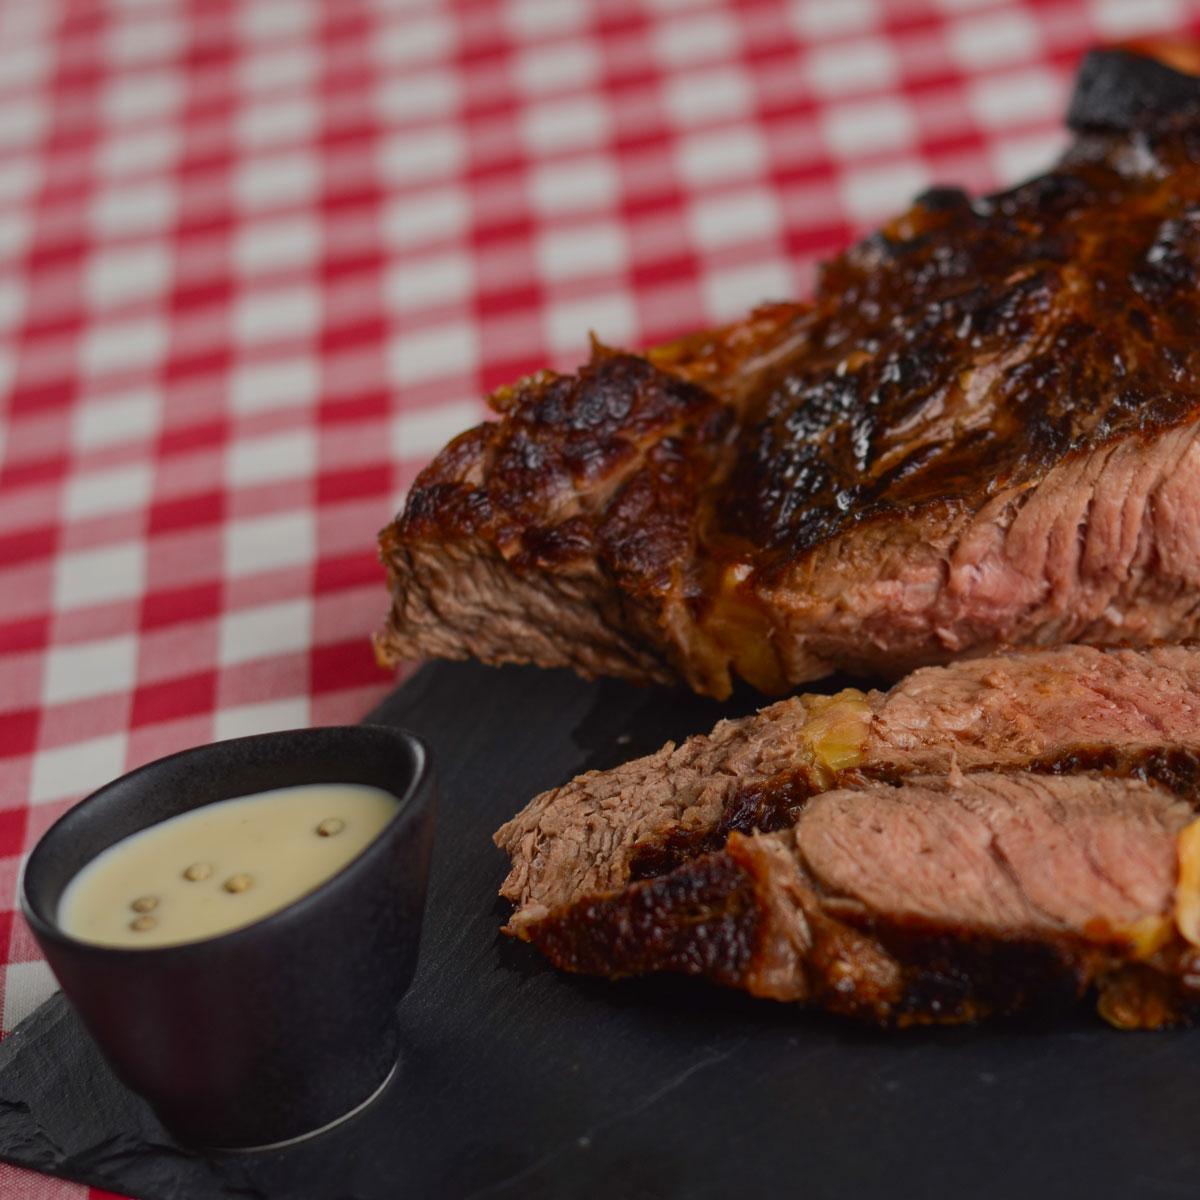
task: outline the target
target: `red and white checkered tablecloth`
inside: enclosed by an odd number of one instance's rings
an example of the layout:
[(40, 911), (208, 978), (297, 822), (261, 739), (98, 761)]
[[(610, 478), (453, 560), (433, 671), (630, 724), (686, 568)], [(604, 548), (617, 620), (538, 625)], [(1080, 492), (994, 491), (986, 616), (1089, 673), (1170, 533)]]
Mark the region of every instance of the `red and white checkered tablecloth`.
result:
[[(935, 179), (986, 189), (1045, 165), (1065, 139), (1060, 122), (1072, 69), (1087, 46), (1139, 35), (1200, 35), (1200, 6), (1180, 0), (347, 0), (5, 0), (0, 5), (0, 962), (0, 1012), (7, 1031), (49, 993), (53, 983), (14, 907), (20, 856), (75, 798), (136, 764), (191, 744), (270, 728), (357, 720), (390, 687), (367, 643), (386, 603), (372, 540), (425, 459), (483, 413), (482, 393), (541, 365), (577, 363), (591, 329), (608, 343), (634, 347), (737, 316), (761, 299), (797, 296), (810, 287), (815, 264)], [(0, 1167), (0, 1197), (84, 1197), (88, 1189)]]

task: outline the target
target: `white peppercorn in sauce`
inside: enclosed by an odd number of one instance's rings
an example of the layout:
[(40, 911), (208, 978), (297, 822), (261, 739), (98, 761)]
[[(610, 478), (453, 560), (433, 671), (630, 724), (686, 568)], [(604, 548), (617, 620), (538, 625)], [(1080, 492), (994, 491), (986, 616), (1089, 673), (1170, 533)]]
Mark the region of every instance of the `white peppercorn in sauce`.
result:
[(314, 784), (276, 789), (206, 805), (147, 828), (118, 842), (87, 864), (69, 883), (59, 904), (58, 923), (65, 933), (80, 940), (105, 945), (139, 947), (170, 945), (207, 939), (251, 923), (281, 909), (317, 887), (362, 852), (395, 814), (400, 804), (388, 791), (357, 784)]

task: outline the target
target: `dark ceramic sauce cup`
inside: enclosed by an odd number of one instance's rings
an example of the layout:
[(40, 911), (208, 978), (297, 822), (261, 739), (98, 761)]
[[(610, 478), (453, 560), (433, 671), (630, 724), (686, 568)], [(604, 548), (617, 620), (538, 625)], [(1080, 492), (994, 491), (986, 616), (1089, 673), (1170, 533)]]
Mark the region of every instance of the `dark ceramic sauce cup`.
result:
[[(396, 1008), (415, 971), (434, 820), (435, 786), (426, 748), (415, 736), (387, 727), (365, 725), (289, 731), (231, 740), (189, 750), (144, 766), (100, 789), (66, 813), (42, 838), (26, 864), (22, 893), (24, 915), (67, 996), (118, 1078), (149, 1101), (163, 1122), (183, 1143), (241, 1149), (275, 1144), (321, 1130), (365, 1103), (380, 1089), (396, 1065), (399, 1052)], [(358, 783), (382, 788), (400, 799), (399, 811), (358, 857), (307, 895), (252, 924), (203, 941), (149, 948), (114, 948), (79, 941), (63, 933), (56, 916), (66, 885), (87, 862), (124, 837), (202, 805), (274, 788), (313, 783)]]

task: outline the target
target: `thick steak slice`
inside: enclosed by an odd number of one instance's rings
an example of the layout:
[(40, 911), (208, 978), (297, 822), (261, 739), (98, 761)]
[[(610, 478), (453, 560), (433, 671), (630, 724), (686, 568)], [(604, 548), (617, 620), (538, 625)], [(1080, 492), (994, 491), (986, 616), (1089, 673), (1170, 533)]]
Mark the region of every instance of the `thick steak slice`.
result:
[(501, 892), (518, 907), (510, 926), (515, 931), (582, 895), (619, 890), (632, 880), (666, 872), (690, 857), (723, 847), (729, 833), (789, 827), (810, 797), (834, 786), (981, 770), (1031, 768), (1046, 773), (1093, 767), (1158, 779), (1181, 793), (1193, 789), (1200, 746), (1200, 648), (1189, 645), (1134, 651), (1075, 646), (1005, 654), (919, 670), (886, 693), (845, 691), (833, 697), (803, 696), (777, 702), (752, 717), (721, 723), (711, 732), (608, 771), (588, 773), (537, 797), (495, 835), (513, 864)]
[(600, 349), (575, 376), (534, 376), (493, 398), (502, 419), (456, 438), (419, 478), (400, 517), (380, 535), (394, 602), (376, 647), (383, 662), (422, 654), (572, 666), (585, 673), (658, 681), (679, 677), (699, 691), (724, 697), (736, 672), (768, 693), (842, 669), (896, 678), (915, 667), (1008, 645), (1152, 643), (1200, 634), (1200, 341), (1200, 81), (1144, 57), (1108, 50), (1086, 60), (1069, 117), (1078, 140), (1057, 168), (1008, 192), (973, 201), (952, 188), (926, 192), (908, 212), (825, 267), (811, 304), (766, 307), (742, 324), (637, 355)]
[(561, 968), (609, 976), (673, 970), (766, 996), (890, 1024), (953, 1022), (1069, 1006), (1095, 984), (1104, 1016), (1122, 1026), (1152, 1026), (1187, 1018), (1200, 999), (1200, 954), (1180, 931), (1195, 935), (1187, 915), (1195, 905), (1194, 870), (1178, 888), (1179, 865), (1195, 841), (1192, 807), (1152, 784), (1085, 774), (1067, 777), (980, 772), (953, 783), (942, 779), (828, 792), (812, 800), (791, 828), (771, 834), (732, 835), (726, 848), (689, 861), (668, 875), (636, 883), (620, 893), (579, 898), (524, 926), (523, 934)]

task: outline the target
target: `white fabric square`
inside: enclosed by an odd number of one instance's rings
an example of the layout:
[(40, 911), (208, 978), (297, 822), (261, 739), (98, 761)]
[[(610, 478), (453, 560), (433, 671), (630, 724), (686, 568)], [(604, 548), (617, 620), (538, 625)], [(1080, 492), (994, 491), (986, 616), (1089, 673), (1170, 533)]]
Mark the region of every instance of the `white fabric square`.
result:
[(38, 750), (33, 757), (30, 799), (33, 804), (49, 802), (87, 793), (123, 773), (127, 750), (127, 736), (124, 732), (73, 743), (59, 748)]
[(619, 182), (616, 166), (610, 159), (597, 155), (538, 163), (533, 166), (530, 178), (530, 186), (533, 202), (542, 212), (552, 215), (591, 208), (605, 207), (613, 203), (618, 194)]
[(851, 215), (860, 222), (871, 223), (893, 216), (906, 209), (916, 194), (928, 186), (930, 181), (927, 168), (920, 161), (904, 160), (899, 162), (856, 168), (846, 171), (840, 186), (843, 202)]
[(1182, 22), (1185, 9), (1177, 0), (1092, 0), (1091, 11), (1098, 36), (1108, 39), (1145, 34), (1152, 31), (1177, 29)]
[(287, 153), (256, 156), (241, 163), (236, 172), (234, 183), (235, 192), (240, 203), (251, 209), (259, 209), (306, 201), (312, 197), (318, 185), (318, 159), (314, 151), (295, 151)]
[(49, 121), (50, 107), (39, 99), (25, 103), (17, 101), (6, 100), (4, 119), (0, 124), (0, 148), (11, 149), (33, 142), (42, 135)]
[(1058, 112), (1064, 107), (1063, 89), (1055, 76), (1042, 69), (1031, 69), (975, 79), (968, 87), (968, 97), (972, 112), (980, 123), (991, 128), (999, 128), (1029, 120), (1043, 119), (1047, 114)]
[(126, 691), (133, 686), (136, 676), (138, 647), (136, 635), (128, 635), (88, 642), (56, 645), (47, 650), (43, 690), (44, 703), (55, 704)]
[(7, 201), (25, 200), (40, 183), (42, 176), (43, 162), (33, 151), (19, 157), (13, 155), (6, 161), (4, 170), (0, 175), (0, 200)]
[(540, 38), (577, 29), (589, 19), (591, 12), (586, 0), (509, 0), (506, 10), (507, 21), (513, 33), (520, 39)]
[(419, 258), (404, 258), (391, 264), (385, 276), (384, 287), (386, 301), (390, 307), (398, 311), (409, 311), (461, 300), (469, 294), (473, 283), (473, 261), (469, 254), (462, 252), (448, 252)]
[(707, 130), (691, 134), (681, 139), (678, 149), (678, 161), (681, 174), (693, 187), (731, 181), (758, 174), (766, 168), (768, 155), (761, 135), (754, 127), (740, 126), (718, 130)]
[(287, 729), (308, 727), (310, 707), (307, 696), (284, 699), (252, 704), (222, 707), (215, 715), (214, 737), (219, 740)]
[(156, 296), (166, 287), (171, 272), (171, 253), (167, 243), (155, 241), (139, 245), (104, 247), (94, 252), (87, 261), (85, 280), (85, 294), (92, 305), (98, 307), (109, 306)]
[(445, 57), (453, 50), (456, 40), (453, 20), (446, 15), (435, 13), (416, 15), (401, 11), (399, 16), (377, 34), (374, 47), (377, 58), (389, 67)]
[(825, 111), (821, 124), (824, 137), (838, 157), (847, 157), (892, 149), (908, 149), (915, 135), (915, 122), (906, 104), (893, 98), (831, 105)]
[(61, 553), (55, 561), (54, 606), (60, 610), (140, 597), (143, 591), (145, 575), (145, 545), (141, 542), (126, 542), (99, 548)]
[(185, 29), (183, 22), (172, 12), (142, 13), (122, 17), (111, 26), (105, 39), (107, 55), (126, 66), (171, 56), (183, 45)]
[(7, 212), (0, 213), (0, 255), (14, 256), (21, 252), (30, 237), (32, 222), (32, 212), (29, 208), (14, 208)]
[(626, 345), (633, 338), (636, 328), (636, 310), (632, 298), (625, 293), (611, 292), (588, 297), (557, 301), (549, 307), (545, 317), (548, 342), (553, 350), (560, 352), (581, 351), (586, 347), (589, 334), (594, 334), (603, 343), (614, 346)]
[(689, 219), (694, 238), (703, 248), (712, 249), (736, 243), (775, 236), (780, 229), (780, 215), (776, 199), (770, 192), (763, 190), (746, 190), (738, 192), (699, 199), (690, 208)]
[(396, 384), (403, 385), (422, 382), (441, 377), (463, 374), (475, 370), (479, 351), (477, 330), (472, 323), (463, 321), (443, 324), (398, 335), (392, 339), (388, 347), (389, 375)]
[(807, 62), (807, 76), (811, 87), (819, 94), (828, 96), (841, 95), (857, 91), (881, 89), (894, 83), (897, 72), (895, 57), (889, 44), (881, 38), (863, 38), (857, 40), (823, 46), (809, 55)]
[(252, 518), (235, 519), (227, 525), (224, 532), (224, 550), (226, 571), (233, 576), (244, 576), (278, 568), (307, 565), (314, 559), (316, 543), (315, 516), (312, 512), (297, 511)]
[(591, 94), (557, 100), (549, 100), (530, 105), (522, 115), (521, 123), (524, 139), (536, 153), (549, 153), (576, 148), (588, 148), (605, 139), (609, 131), (609, 111), (600, 98)]
[(456, 172), (465, 161), (466, 149), (462, 130), (449, 124), (394, 134), (383, 138), (379, 153), (380, 168), (389, 181), (401, 185), (440, 178)]
[(237, 413), (246, 414), (276, 409), (308, 406), (315, 398), (319, 387), (320, 373), (317, 362), (309, 356), (294, 356), (260, 363), (244, 363), (234, 369), (230, 383), (231, 406)]
[(149, 500), (153, 486), (154, 468), (152, 462), (137, 462), (103, 471), (81, 471), (69, 477), (65, 487), (63, 505), (65, 515), (72, 520), (82, 520), (111, 513), (139, 509)]
[(740, 31), (737, 21), (730, 13), (721, 11), (696, 14), (660, 23), (653, 32), (653, 43), (660, 59), (669, 66), (678, 67), (702, 60), (735, 54), (740, 45)]
[(257, 148), (276, 143), (302, 139), (311, 135), (317, 127), (318, 115), (315, 99), (309, 96), (292, 94), (276, 99), (262, 99), (241, 107), (237, 114), (235, 126), (237, 139), (248, 147)]
[(1004, 10), (961, 19), (951, 24), (946, 35), (951, 52), (968, 69), (976, 70), (1030, 58), (1039, 50), (1039, 37), (1037, 25), (1032, 19), (1018, 9), (1009, 7)]
[(73, 410), (74, 440), (78, 448), (90, 450), (153, 436), (159, 427), (160, 413), (160, 397), (154, 391), (136, 391), (106, 398), (88, 398), (78, 403)]
[(107, 120), (114, 123), (152, 118), (162, 119), (180, 105), (184, 93), (185, 72), (172, 68), (113, 73), (102, 94), (101, 106)]
[[(43, 36), (57, 20), (59, 15), (54, 9), (43, 6), (23, 6), (14, 6), (0, 7), (0, 31), (8, 36), (19, 34), (31, 36)], [(46, 55), (38, 53), (36, 56), (45, 63)], [(27, 78), (22, 75), (21, 79)]]
[(265, 436), (241, 438), (231, 444), (227, 451), (227, 477), (231, 485), (236, 487), (262, 484), (309, 475), (315, 470), (317, 454), (315, 434), (312, 429), (299, 429)]
[[(58, 991), (58, 984), (47, 962), (38, 960), (33, 962), (10, 963), (5, 968), (3, 1027), (5, 1031), (10, 1031)], [(22, 1189), (30, 1200), (36, 1200), (36, 1196), (26, 1192), (23, 1184)], [(39, 1184), (35, 1181), (30, 1187), (37, 1189)], [(48, 1189), (45, 1194), (48, 1198), (52, 1194)], [(56, 1193), (60, 1185), (54, 1183)], [(48, 1178), (46, 1184), (52, 1183)]]
[(277, 91), (290, 87), (299, 87), (309, 83), (318, 73), (320, 62), (316, 47), (306, 41), (290, 45), (247, 47), (238, 57), (238, 81), (242, 89), (252, 94)]
[(623, 270), (629, 257), (626, 232), (618, 222), (599, 221), (586, 224), (547, 230), (538, 238), (536, 250), (540, 273), (552, 281), (598, 273), (605, 273)]
[(460, 88), (457, 76), (443, 69), (434, 69), (421, 72), (407, 72), (386, 75), (376, 88), (375, 95), (377, 109), (381, 117), (388, 120), (412, 120), (418, 118), (444, 117), (451, 113), (459, 103)]
[(244, 0), (232, 11), (236, 14), (239, 34), (247, 39), (269, 41), (307, 33), (312, 27), (316, 14), (316, 6), (303, 3), (280, 3), (276, 0)]
[(741, 318), (758, 305), (766, 301), (789, 299), (793, 295), (794, 283), (791, 271), (783, 257), (773, 257), (767, 260), (705, 271), (702, 282), (705, 306), (711, 320), (719, 322)]
[(538, 94), (591, 84), (600, 74), (601, 62), (600, 55), (592, 43), (580, 39), (526, 47), (518, 51), (513, 64), (514, 75), (521, 89), (527, 93)]
[(318, 324), (320, 312), (320, 293), (314, 284), (266, 290), (260, 289), (242, 295), (235, 305), (232, 324), (235, 337), (243, 343), (255, 343), (281, 339), (289, 339), (309, 336)]
[(1065, 128), (997, 140), (991, 149), (990, 156), (999, 182), (1004, 185), (1014, 184), (1048, 169), (1066, 147), (1068, 136)]
[(319, 252), (321, 231), (319, 221), (312, 214), (296, 214), (243, 222), (237, 229), (233, 249), (235, 262), (239, 271), (246, 274), (257, 274), (306, 266), (314, 260)]
[(26, 301), (26, 289), (24, 280), (16, 275), (0, 278), (0, 331), (7, 331), (19, 322), (23, 315)]
[(181, 147), (181, 132), (178, 126), (167, 124), (147, 128), (115, 129), (98, 145), (97, 164), (100, 173), (117, 176), (141, 172), (167, 169), (175, 160)]
[(90, 211), (90, 218), (97, 232), (104, 237), (115, 237), (133, 234), (143, 236), (150, 232), (160, 230), (174, 218), (178, 197), (174, 184), (167, 180), (144, 180), (119, 186), (113, 185), (101, 189), (94, 197)]
[(222, 614), (219, 625), (219, 662), (226, 666), (262, 658), (307, 650), (311, 643), (313, 605), (311, 599), (303, 598)]
[(664, 103), (673, 122), (680, 125), (689, 125), (741, 116), (749, 111), (753, 98), (753, 89), (745, 70), (734, 66), (715, 66), (668, 78), (663, 86)]
[(419, 244), (451, 236), (465, 228), (470, 216), (469, 194), (463, 189), (455, 187), (442, 187), (435, 189), (423, 190), (412, 195), (396, 196), (385, 202), (381, 218), (384, 239), (392, 246), (403, 247)]
[(9, 54), (0, 59), (0, 86), (16, 90), (36, 84), (48, 71), (54, 42), (45, 29), (36, 25), (30, 28), (16, 28), (24, 18), (36, 22), (40, 13), (43, 18), (57, 19), (59, 14), (51, 7), (36, 5), (0, 6), (0, 36), (4, 37), (9, 46), (23, 42), (20, 54)]
[(815, 39), (859, 31), (872, 26), (878, 21), (878, 0), (793, 0), (790, 9), (795, 27), (803, 39)]
[(480, 422), (485, 414), (485, 407), (479, 400), (470, 399), (437, 404), (427, 409), (410, 410), (398, 413), (392, 418), (389, 429), (391, 458), (401, 460), (423, 459), (440, 451), (451, 438)]
[(80, 353), (80, 362), (83, 371), (90, 374), (100, 374), (112, 371), (140, 370), (156, 366), (165, 352), (168, 341), (168, 331), (165, 319), (159, 315), (121, 321), (110, 320), (89, 325), (83, 338)]

